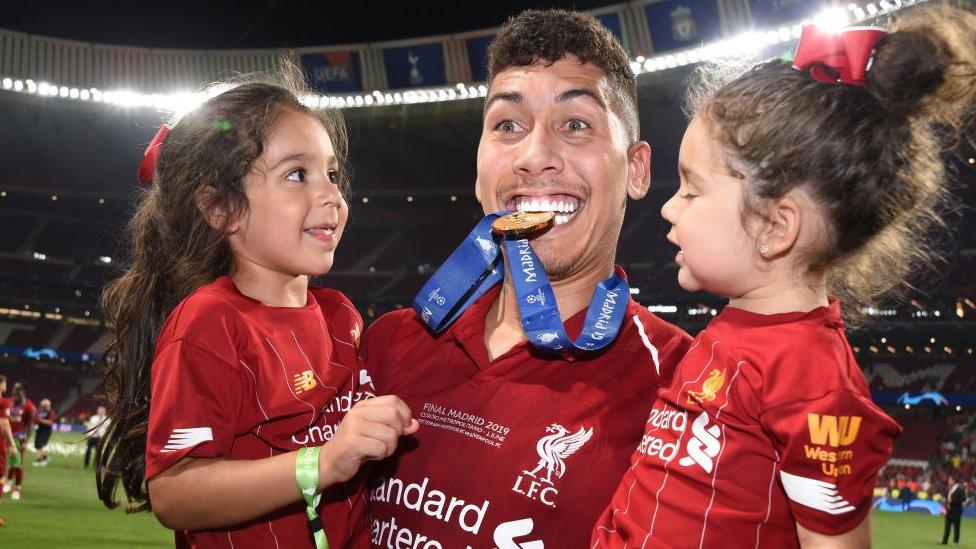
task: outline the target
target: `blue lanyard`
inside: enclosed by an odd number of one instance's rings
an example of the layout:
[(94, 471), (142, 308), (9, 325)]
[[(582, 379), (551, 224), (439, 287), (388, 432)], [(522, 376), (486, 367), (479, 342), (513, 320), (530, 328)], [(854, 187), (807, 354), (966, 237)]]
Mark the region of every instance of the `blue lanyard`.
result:
[(626, 281), (615, 273), (598, 284), (588, 308), (583, 329), (578, 339), (573, 342), (566, 334), (550, 282), (542, 264), (526, 239), (500, 237), (491, 230), (491, 222), (510, 212), (497, 212), (484, 217), (445, 262), (431, 277), (415, 298), (413, 306), (422, 319), (435, 334), (444, 331), (476, 300), (503, 279), (505, 266), (499, 243), (505, 246), (508, 253), (508, 268), (514, 285), (523, 329), (531, 343), (537, 348), (548, 351), (558, 351), (570, 349), (597, 350), (611, 343), (619, 332), (626, 310), (630, 292)]

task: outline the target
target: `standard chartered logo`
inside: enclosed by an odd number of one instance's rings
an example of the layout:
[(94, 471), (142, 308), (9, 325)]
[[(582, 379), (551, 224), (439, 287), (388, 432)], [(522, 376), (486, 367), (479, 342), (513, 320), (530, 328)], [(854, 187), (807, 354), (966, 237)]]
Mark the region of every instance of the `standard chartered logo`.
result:
[(714, 424), (709, 426), (709, 418), (707, 413), (702, 412), (692, 424), (692, 436), (686, 444), (686, 450), (688, 455), (679, 460), (679, 464), (686, 467), (695, 464), (699, 465), (706, 472), (711, 473), (713, 468), (713, 459), (721, 449), (719, 438), (721, 432), (719, 426)]
[(534, 522), (532, 518), (526, 518), (513, 521), (501, 523), (496, 528), (493, 534), (493, 541), (498, 549), (544, 549), (544, 542), (541, 540), (524, 541), (520, 542), (515, 539), (526, 536), (532, 532), (534, 526)]

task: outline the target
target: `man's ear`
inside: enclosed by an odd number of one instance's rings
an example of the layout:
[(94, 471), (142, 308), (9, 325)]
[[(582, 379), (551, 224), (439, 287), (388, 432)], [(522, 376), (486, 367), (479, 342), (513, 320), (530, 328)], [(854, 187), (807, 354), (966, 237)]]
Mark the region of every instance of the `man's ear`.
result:
[(760, 249), (760, 254), (767, 259), (775, 258), (792, 250), (797, 243), (804, 220), (803, 215), (803, 210), (797, 200), (788, 195), (776, 201), (767, 212), (767, 216), (757, 237)]
[(628, 176), (627, 193), (630, 198), (634, 200), (638, 200), (644, 197), (650, 189), (651, 181), (651, 163), (652, 153), (650, 145), (644, 141), (638, 141), (632, 145), (628, 150)]
[(210, 226), (215, 230), (222, 231), (226, 234), (235, 234), (240, 228), (240, 223), (239, 219), (229, 219), (229, 214), (226, 207), (216, 202), (216, 191), (212, 186), (206, 185), (200, 187), (195, 191), (194, 196), (196, 206), (203, 215)]

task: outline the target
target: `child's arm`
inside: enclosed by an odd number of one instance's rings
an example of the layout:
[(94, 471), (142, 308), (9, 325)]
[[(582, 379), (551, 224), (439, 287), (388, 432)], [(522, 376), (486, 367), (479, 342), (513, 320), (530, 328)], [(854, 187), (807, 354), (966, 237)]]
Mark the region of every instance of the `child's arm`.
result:
[[(302, 499), (296, 483), (295, 472), (296, 451), (258, 460), (233, 460), (217, 458), (187, 458), (151, 479), (149, 489), (153, 510), (161, 523), (172, 529), (187, 530), (209, 529), (233, 525), (265, 515)], [(360, 402), (343, 419), (334, 437), (323, 446), (319, 460), (319, 490), (346, 481), (354, 476), (365, 461), (382, 459), (391, 455), (395, 450), (400, 436), (416, 433), (419, 426), (406, 405), (396, 396), (384, 396)]]
[(870, 548), (871, 544), (870, 529), (870, 514), (860, 524), (851, 530), (837, 536), (824, 535), (805, 528), (797, 522), (796, 526), (800, 545), (804, 549), (853, 549)]

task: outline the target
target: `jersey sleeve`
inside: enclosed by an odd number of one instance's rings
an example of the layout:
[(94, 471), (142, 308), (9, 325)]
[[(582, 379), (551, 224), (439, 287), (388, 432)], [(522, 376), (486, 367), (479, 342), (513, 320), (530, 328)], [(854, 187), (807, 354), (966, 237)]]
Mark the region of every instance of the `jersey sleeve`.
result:
[(865, 396), (844, 389), (831, 391), (814, 399), (794, 401), (776, 406), (763, 412), (762, 423), (767, 432), (771, 434), (774, 446), (780, 457), (780, 482), (787, 496), (795, 520), (805, 528), (826, 535), (839, 535), (856, 527), (870, 511), (876, 476), (891, 456), (894, 439), (900, 434), (900, 427)]
[(183, 339), (168, 343), (157, 355), (152, 366), (152, 381), (146, 462), (146, 480), (150, 479), (187, 457), (202, 458), (214, 458), (226, 455), (231, 449), (241, 405), (244, 400), (244, 381), (235, 365), (217, 355), (232, 356), (233, 352), (230, 347), (227, 354), (204, 349)]

